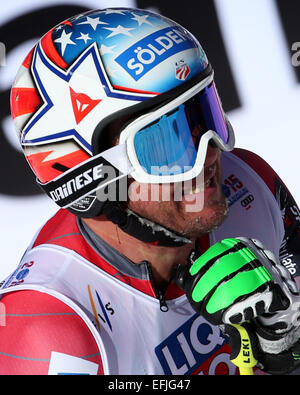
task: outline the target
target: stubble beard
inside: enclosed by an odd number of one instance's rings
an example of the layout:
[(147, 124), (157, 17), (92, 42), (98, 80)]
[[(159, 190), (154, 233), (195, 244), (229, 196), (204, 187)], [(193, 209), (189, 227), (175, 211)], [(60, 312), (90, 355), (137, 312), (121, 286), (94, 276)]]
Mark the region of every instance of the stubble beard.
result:
[(223, 223), (226, 218), (228, 214), (228, 204), (226, 199), (224, 195), (223, 195), (221, 200), (209, 202), (203, 210), (197, 215), (191, 216), (187, 216), (185, 226), (180, 233), (183, 236), (192, 240), (196, 239), (213, 231), (219, 227)]
[(199, 212), (188, 212), (186, 204), (180, 201), (142, 202), (128, 202), (128, 208), (137, 214), (176, 233), (191, 240), (194, 240), (202, 236), (211, 232), (222, 224), (228, 215), (228, 204), (220, 185), (219, 186), (219, 190), (216, 197), (209, 200)]

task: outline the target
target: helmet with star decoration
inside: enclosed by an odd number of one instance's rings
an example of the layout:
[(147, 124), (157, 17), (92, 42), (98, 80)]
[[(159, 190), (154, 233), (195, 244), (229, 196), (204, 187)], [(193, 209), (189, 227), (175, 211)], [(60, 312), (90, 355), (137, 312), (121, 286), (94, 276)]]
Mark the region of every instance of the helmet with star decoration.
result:
[[(212, 74), (212, 69), (201, 46), (192, 34), (172, 20), (147, 10), (124, 8), (112, 8), (91, 11), (70, 18), (55, 27), (42, 37), (26, 58), (19, 70), (11, 90), (11, 112), (26, 157), (41, 186), (56, 203), (79, 216), (91, 217), (99, 214), (105, 202), (100, 202), (96, 195), (96, 191), (119, 179), (122, 174), (131, 174), (122, 159), (127, 154), (120, 150), (109, 156), (105, 154), (115, 143), (125, 126), (162, 105), (168, 103)], [(109, 179), (100, 174), (102, 163), (111, 164), (116, 171), (115, 175)]]

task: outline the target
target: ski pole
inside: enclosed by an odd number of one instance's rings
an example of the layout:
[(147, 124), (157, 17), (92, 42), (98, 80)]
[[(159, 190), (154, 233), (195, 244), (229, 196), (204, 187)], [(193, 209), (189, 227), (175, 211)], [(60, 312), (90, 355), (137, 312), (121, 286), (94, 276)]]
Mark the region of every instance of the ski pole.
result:
[(232, 363), (236, 365), (239, 369), (241, 375), (253, 375), (253, 369), (257, 363), (257, 361), (254, 356), (251, 341), (249, 334), (247, 330), (244, 326), (235, 324), (226, 325), (226, 332), (229, 336), (230, 345), (232, 350), (232, 354), (230, 358)]

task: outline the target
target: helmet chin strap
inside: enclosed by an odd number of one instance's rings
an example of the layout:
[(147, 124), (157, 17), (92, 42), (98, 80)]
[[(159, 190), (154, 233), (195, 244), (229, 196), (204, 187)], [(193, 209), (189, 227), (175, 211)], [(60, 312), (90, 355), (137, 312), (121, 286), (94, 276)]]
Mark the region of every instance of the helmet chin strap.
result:
[(152, 244), (157, 246), (172, 247), (179, 247), (191, 243), (191, 240), (187, 239), (176, 233), (156, 223), (142, 217), (130, 210), (122, 207), (118, 202), (107, 202), (104, 206), (102, 212), (110, 221), (119, 226), (120, 229), (131, 236), (143, 242)]

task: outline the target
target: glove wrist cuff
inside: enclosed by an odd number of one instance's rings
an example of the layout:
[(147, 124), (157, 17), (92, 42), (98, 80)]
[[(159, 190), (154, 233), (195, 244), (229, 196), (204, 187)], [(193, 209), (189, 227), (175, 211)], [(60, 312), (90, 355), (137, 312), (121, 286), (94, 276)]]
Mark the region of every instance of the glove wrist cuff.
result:
[(256, 328), (257, 335), (261, 348), (264, 353), (273, 354), (278, 354), (289, 349), (299, 340), (300, 336), (300, 327), (294, 328), (288, 332), (281, 334), (277, 334), (265, 328), (259, 327), (261, 328)]

